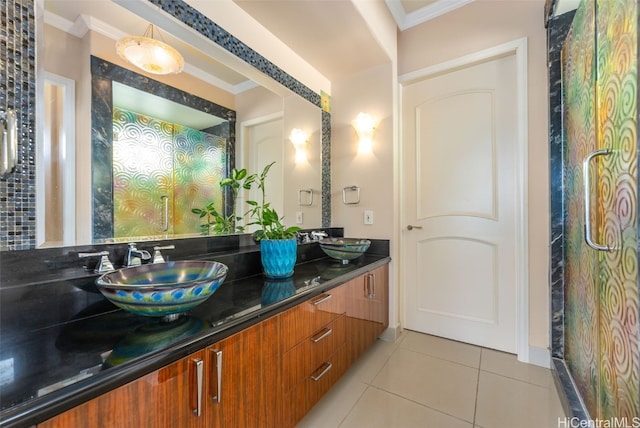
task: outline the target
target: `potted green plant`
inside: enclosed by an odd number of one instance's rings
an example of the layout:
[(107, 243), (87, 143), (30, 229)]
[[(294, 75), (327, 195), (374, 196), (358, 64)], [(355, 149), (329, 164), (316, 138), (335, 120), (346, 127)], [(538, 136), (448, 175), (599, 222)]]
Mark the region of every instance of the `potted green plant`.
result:
[(244, 227), (238, 223), (243, 217), (236, 215), (236, 201), (240, 189), (250, 189), (252, 184), (257, 177), (255, 174), (249, 176), (246, 169), (237, 169), (233, 168), (230, 177), (223, 178), (218, 184), (223, 188), (229, 188), (232, 211), (228, 216), (220, 213), (217, 208), (215, 202), (212, 202), (203, 208), (193, 208), (192, 212), (202, 218), (206, 218), (206, 222), (200, 226), (203, 234), (206, 235), (213, 234), (217, 235), (239, 233), (244, 233)]
[(266, 200), (265, 195), (265, 183), (268, 172), (275, 162), (266, 165), (260, 174), (256, 176), (254, 180), (257, 184), (261, 195), (261, 201), (248, 200), (247, 204), (251, 207), (247, 213), (249, 217), (249, 225), (255, 225), (259, 228), (253, 233), (254, 239), (258, 241), (260, 246), (261, 259), (265, 276), (269, 278), (287, 278), (292, 276), (297, 257), (297, 244), (296, 233), (301, 229), (297, 227), (287, 227), (283, 224), (283, 220)]

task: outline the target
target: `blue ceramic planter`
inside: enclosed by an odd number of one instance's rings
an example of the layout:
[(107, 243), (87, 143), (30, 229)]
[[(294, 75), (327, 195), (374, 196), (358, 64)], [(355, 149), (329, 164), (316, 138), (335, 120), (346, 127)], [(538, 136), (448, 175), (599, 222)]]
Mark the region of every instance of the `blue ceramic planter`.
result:
[(270, 240), (264, 239), (260, 241), (260, 248), (261, 258), (264, 274), (268, 278), (278, 279), (292, 277), (297, 257), (297, 240), (294, 238), (286, 240)]

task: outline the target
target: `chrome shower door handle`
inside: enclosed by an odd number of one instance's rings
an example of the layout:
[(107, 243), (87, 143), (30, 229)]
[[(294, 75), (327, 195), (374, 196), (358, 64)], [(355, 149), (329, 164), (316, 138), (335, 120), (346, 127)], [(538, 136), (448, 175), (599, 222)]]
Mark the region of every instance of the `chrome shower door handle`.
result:
[(584, 193), (584, 228), (585, 240), (588, 246), (599, 251), (612, 251), (614, 248), (607, 245), (598, 244), (592, 240), (591, 209), (590, 173), (591, 162), (594, 158), (611, 154), (613, 150), (607, 149), (599, 149), (601, 150), (596, 150), (588, 154), (583, 161), (583, 171)]
[(162, 195), (161, 197), (162, 203), (163, 201), (164, 214), (162, 230), (163, 232), (167, 232), (169, 229), (169, 197), (166, 195)]

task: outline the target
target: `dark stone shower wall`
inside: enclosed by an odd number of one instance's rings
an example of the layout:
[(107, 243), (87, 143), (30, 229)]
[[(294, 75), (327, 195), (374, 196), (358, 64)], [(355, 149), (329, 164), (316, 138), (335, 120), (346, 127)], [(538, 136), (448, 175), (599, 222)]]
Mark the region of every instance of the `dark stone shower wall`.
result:
[(564, 358), (564, 343), (563, 339), (564, 327), (564, 245), (563, 154), (562, 103), (561, 48), (573, 20), (574, 12), (570, 12), (557, 17), (549, 18), (547, 30), (547, 40), (549, 79), (549, 105), (550, 179), (550, 248), (551, 258), (550, 262), (551, 332), (551, 356), (555, 358)]

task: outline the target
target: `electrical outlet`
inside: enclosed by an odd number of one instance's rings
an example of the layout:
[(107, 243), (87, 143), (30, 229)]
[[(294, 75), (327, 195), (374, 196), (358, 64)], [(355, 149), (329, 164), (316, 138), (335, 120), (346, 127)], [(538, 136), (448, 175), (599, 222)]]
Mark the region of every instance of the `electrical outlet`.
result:
[(373, 212), (372, 210), (365, 210), (364, 213), (364, 224), (367, 225), (371, 225), (374, 223)]
[(303, 212), (299, 211), (297, 211), (296, 214), (296, 224), (303, 224)]

